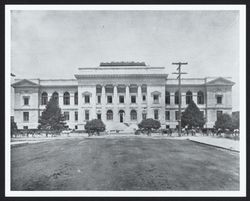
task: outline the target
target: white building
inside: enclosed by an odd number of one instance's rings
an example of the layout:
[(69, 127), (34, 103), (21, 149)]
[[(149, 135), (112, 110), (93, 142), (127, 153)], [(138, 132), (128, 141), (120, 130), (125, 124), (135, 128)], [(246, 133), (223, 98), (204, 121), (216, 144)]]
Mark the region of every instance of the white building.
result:
[[(26, 128), (37, 128), (38, 124), (38, 119), (45, 107), (50, 97), (58, 99), (61, 108), (67, 120), (67, 124), (70, 128), (83, 130), (86, 121), (96, 118), (102, 119), (106, 125), (133, 124), (138, 124), (142, 119), (149, 118), (158, 119), (164, 127), (176, 128), (178, 124), (177, 120), (178, 110), (178, 81), (175, 79), (169, 79), (164, 67), (152, 67), (147, 65), (143, 62), (113, 62), (109, 63), (102, 63), (97, 67), (91, 67), (79, 68), (77, 73), (74, 79), (15, 79), (13, 86), (15, 95), (14, 100), (14, 118), (19, 129)], [(181, 101), (183, 111), (192, 98), (203, 113), (207, 120), (206, 127), (213, 127), (219, 113), (232, 113), (232, 87), (235, 83), (226, 78), (219, 77), (217, 78), (196, 78), (182, 79), (182, 96)]]

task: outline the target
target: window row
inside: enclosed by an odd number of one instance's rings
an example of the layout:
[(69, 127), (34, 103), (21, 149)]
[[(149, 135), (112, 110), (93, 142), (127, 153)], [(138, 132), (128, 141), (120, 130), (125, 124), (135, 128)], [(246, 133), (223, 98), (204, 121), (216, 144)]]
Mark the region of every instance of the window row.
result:
[[(135, 110), (131, 110), (130, 115), (130, 120), (133, 121), (137, 120), (137, 111)], [(113, 120), (113, 112), (112, 110), (108, 110), (106, 113), (106, 120)], [(85, 121), (91, 120), (90, 119), (90, 114), (89, 110), (85, 110), (84, 113), (84, 117)], [(68, 111), (63, 112), (65, 121), (69, 121), (70, 119), (70, 115)], [(159, 112), (156, 108), (156, 110), (154, 110), (154, 119), (158, 120), (159, 118)], [(78, 113), (79, 112), (75, 111), (75, 117), (74, 115), (75, 121), (78, 121)], [(146, 113), (142, 113), (142, 119), (146, 119), (147, 118), (147, 114)], [(120, 118), (122, 114), (122, 119), (125, 112), (122, 110), (119, 112)], [(26, 115), (28, 115), (28, 112), (24, 112), (24, 118), (26, 118), (26, 121), (28, 121), (27, 118), (29, 117), (25, 116)], [(97, 119), (102, 119), (102, 117), (100, 113), (97, 114)], [(123, 122), (123, 120), (120, 119), (121, 122)]]
[[(201, 91), (200, 90), (197, 94), (197, 104), (204, 104), (204, 93)], [(191, 91), (187, 91), (189, 92), (186, 92), (186, 104), (190, 104), (190, 103), (193, 99), (193, 95)], [(165, 94), (165, 104), (170, 104), (170, 92), (166, 91)], [(179, 104), (179, 91), (176, 91), (174, 96), (174, 100), (175, 104)]]
[[(168, 121), (170, 120), (170, 111), (165, 111), (165, 120)], [(179, 111), (175, 111), (175, 120), (179, 120)], [(204, 117), (204, 111), (199, 111), (201, 112), (203, 117)]]
[[(117, 86), (117, 93), (126, 93), (126, 86), (121, 84)], [(107, 85), (103, 88), (105, 88), (105, 93), (114, 93), (114, 86), (112, 85)], [(138, 91), (138, 85), (137, 85), (133, 84), (135, 85), (130, 85), (129, 88), (129, 93), (137, 93)], [(96, 88), (96, 92), (97, 94), (101, 94), (102, 92), (102, 87), (101, 85), (97, 85)], [(147, 93), (147, 85), (142, 85), (141, 88), (141, 93)]]
[[(63, 95), (63, 104), (66, 105), (70, 105), (70, 96), (69, 92), (65, 92)], [(41, 96), (41, 105), (47, 105), (48, 101), (48, 96), (47, 92), (43, 92)], [(59, 94), (56, 92), (55, 91), (52, 95), (52, 98), (58, 102), (59, 98)], [(77, 105), (78, 103), (78, 92), (75, 92), (74, 95), (74, 104)]]
[[(200, 90), (197, 94), (197, 104), (204, 104), (204, 93)], [(63, 104), (66, 105), (70, 105), (70, 96), (69, 92), (65, 92), (63, 95)], [(48, 94), (45, 92), (43, 92), (41, 98), (41, 104), (45, 106), (48, 102)], [(193, 99), (193, 95), (191, 91), (186, 92), (186, 104), (190, 104), (190, 103)], [(170, 104), (170, 94), (167, 90), (165, 93), (165, 104)], [(174, 97), (174, 102), (175, 104), (179, 104), (179, 91), (176, 91)], [(218, 104), (222, 104), (222, 95), (216, 95), (216, 103)], [(74, 104), (78, 106), (78, 92), (75, 92), (74, 97)], [(153, 98), (154, 103), (159, 103), (159, 95), (155, 94), (154, 93)], [(24, 103), (24, 105), (29, 105), (29, 96), (25, 96), (23, 97)], [(59, 100), (59, 96), (57, 92), (54, 92), (51, 97), (58, 101)], [(84, 102), (86, 103), (90, 103), (90, 96), (85, 94), (84, 98)], [(113, 103), (112, 96), (107, 96), (107, 103)], [(124, 103), (124, 96), (120, 95), (119, 98), (119, 103)], [(136, 96), (131, 96), (131, 103), (136, 103)], [(100, 104), (101, 102), (101, 95), (97, 95), (97, 103)], [(145, 102), (146, 100), (146, 96), (144, 93), (142, 96), (142, 101)]]
[[(124, 104), (125, 102), (125, 96), (121, 95), (117, 97), (119, 97), (119, 102), (120, 104)], [(130, 102), (133, 103), (137, 103), (137, 96), (133, 95), (131, 96), (130, 97)], [(112, 104), (113, 102), (113, 96), (109, 95), (111, 96), (107, 96), (107, 102), (108, 104)], [(84, 98), (84, 103), (90, 103), (90, 97), (89, 95), (85, 95)], [(97, 104), (101, 104), (102, 101), (100, 100), (102, 99), (100, 94), (99, 96), (98, 94), (97, 99)], [(146, 95), (142, 95), (142, 101), (145, 102), (146, 100)]]
[[(130, 119), (133, 120), (137, 120), (137, 111), (135, 110), (131, 110), (130, 115)], [(113, 120), (113, 112), (112, 110), (108, 110), (106, 114), (106, 119), (109, 120)], [(28, 122), (29, 120), (29, 112), (23, 112), (23, 120), (24, 122)], [(85, 120), (89, 120), (90, 117), (89, 110), (85, 110), (84, 112)], [(154, 119), (158, 120), (159, 118), (159, 111), (160, 110), (156, 109), (154, 111)], [(68, 121), (70, 120), (70, 116), (68, 111), (65, 111), (64, 113), (64, 117), (66, 121)], [(165, 120), (169, 121), (170, 119), (170, 111), (165, 111)], [(78, 121), (78, 111), (75, 111), (74, 116), (75, 121)], [(178, 120), (179, 118), (179, 112), (177, 111), (175, 111), (175, 120)], [(146, 119), (147, 118), (147, 114), (146, 113), (142, 113), (142, 119)], [(222, 111), (217, 111), (217, 120), (219, 116), (220, 115), (222, 114)], [(97, 116), (98, 119), (101, 119), (101, 114), (98, 113)], [(125, 113), (121, 110), (119, 113), (120, 115)], [(201, 112), (204, 118), (204, 111), (201, 111)]]

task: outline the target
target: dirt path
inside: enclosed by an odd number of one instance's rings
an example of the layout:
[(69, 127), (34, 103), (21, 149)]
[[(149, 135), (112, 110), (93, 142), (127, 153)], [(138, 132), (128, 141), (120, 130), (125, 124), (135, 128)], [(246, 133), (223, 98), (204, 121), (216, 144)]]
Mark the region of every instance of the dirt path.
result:
[(239, 154), (216, 149), (185, 140), (153, 139), (127, 137), (129, 138), (95, 138), (54, 140), (35, 144), (30, 144), (18, 147), (11, 148), (11, 189), (14, 190), (239, 190)]

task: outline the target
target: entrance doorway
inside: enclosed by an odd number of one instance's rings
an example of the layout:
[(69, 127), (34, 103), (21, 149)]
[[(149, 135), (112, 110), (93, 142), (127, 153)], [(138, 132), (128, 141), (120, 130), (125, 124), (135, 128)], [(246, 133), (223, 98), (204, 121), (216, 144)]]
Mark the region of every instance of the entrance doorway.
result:
[(124, 117), (125, 113), (124, 110), (120, 110), (119, 113), (120, 123), (123, 123), (124, 121)]

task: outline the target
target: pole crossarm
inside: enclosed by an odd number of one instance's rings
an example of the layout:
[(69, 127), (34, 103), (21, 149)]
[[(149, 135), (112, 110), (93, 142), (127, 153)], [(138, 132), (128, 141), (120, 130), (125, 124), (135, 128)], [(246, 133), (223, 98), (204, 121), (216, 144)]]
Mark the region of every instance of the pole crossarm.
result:
[(181, 72), (181, 67), (182, 65), (186, 65), (189, 63), (185, 62), (173, 62), (172, 65), (178, 65), (177, 69), (175, 69), (179, 72), (174, 72), (171, 74), (177, 74), (179, 92), (178, 97), (179, 97), (178, 106), (179, 106), (178, 109), (178, 135), (181, 136), (181, 75), (184, 74), (188, 74), (185, 72)]

